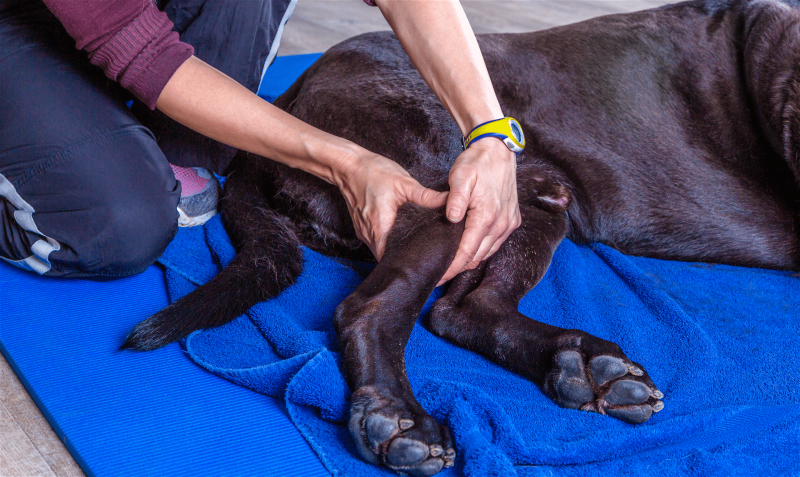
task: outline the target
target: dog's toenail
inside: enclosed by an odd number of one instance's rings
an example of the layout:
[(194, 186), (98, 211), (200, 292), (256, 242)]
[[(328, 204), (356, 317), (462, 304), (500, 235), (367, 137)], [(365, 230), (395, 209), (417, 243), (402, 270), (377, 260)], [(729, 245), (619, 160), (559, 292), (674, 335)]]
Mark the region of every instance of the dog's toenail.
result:
[(641, 376), (644, 374), (643, 370), (635, 366), (630, 366), (629, 368), (629, 372), (634, 375), (637, 376)]
[(651, 395), (657, 399), (661, 399), (665, 396), (664, 395), (661, 391), (657, 390), (655, 390)]
[(401, 419), (399, 422), (399, 426), (401, 430), (406, 430), (414, 426), (414, 421), (409, 419)]
[(446, 461), (444, 465), (444, 467), (449, 468), (454, 466), (454, 462), (452, 461)]
[(664, 407), (664, 403), (661, 401), (657, 401), (655, 405), (653, 406), (653, 410), (654, 412), (658, 412), (662, 410)]
[(442, 455), (443, 451), (442, 447), (438, 445), (432, 445), (430, 449), (430, 455), (436, 457)]
[(444, 458), (451, 461), (455, 459), (456, 454), (454, 449), (450, 448), (446, 450), (446, 452), (444, 454)]

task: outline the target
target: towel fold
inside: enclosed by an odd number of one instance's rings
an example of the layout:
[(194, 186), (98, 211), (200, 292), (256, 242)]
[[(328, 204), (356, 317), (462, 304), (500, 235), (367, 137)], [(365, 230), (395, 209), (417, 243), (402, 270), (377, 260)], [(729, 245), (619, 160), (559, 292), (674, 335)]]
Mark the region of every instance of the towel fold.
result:
[[(544, 279), (519, 303), (522, 314), (563, 328), (577, 328), (619, 344), (632, 360), (642, 363), (664, 395), (665, 409), (642, 425), (629, 425), (606, 416), (557, 407), (531, 382), (437, 337), (424, 328), (425, 316), (442, 289), (435, 290), (413, 331), (406, 352), (406, 368), (416, 396), (428, 413), (452, 429), (459, 455), (455, 468), (445, 469), (441, 475), (493, 476), (724, 475), (797, 475), (800, 470), (800, 281), (793, 273), (630, 257), (602, 245), (578, 246), (565, 239)], [(304, 248), (305, 269), (295, 284), (276, 298), (257, 305), (228, 325), (191, 334), (183, 344), (190, 358), (205, 369), (257, 392), (284, 399), (291, 419), (332, 475), (394, 475), (360, 460), (346, 426), (350, 392), (342, 373), (332, 321), (336, 305), (360, 284), (360, 275), (336, 261)], [(217, 216), (202, 228), (182, 229), (160, 261), (167, 267), (168, 284), (173, 301), (210, 278), (232, 259), (234, 251)]]

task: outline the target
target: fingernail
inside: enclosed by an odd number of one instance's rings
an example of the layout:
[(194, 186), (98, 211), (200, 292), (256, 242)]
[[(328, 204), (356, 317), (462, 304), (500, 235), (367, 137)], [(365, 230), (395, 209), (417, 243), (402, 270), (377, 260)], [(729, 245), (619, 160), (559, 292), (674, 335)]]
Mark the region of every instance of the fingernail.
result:
[(460, 215), (460, 211), (456, 209), (454, 209), (449, 213), (448, 217), (450, 221), (454, 222), (458, 221)]

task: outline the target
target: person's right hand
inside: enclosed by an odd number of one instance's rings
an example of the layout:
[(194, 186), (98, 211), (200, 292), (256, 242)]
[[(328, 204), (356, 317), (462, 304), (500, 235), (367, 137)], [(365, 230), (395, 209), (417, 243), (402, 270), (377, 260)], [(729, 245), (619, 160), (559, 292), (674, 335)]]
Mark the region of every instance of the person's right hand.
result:
[(394, 224), (398, 208), (408, 201), (424, 207), (435, 208), (444, 206), (447, 201), (448, 193), (435, 191), (424, 187), (404, 170), (401, 166), (387, 158), (373, 153), (369, 153), (356, 159), (348, 169), (342, 172), (341, 179), (337, 182), (347, 204), (357, 236), (369, 247), (376, 259), (380, 261), (385, 251), (387, 237)]
[(480, 263), (493, 255), (510, 235), (522, 223), (518, 204), (516, 174), (516, 154), (509, 150), (501, 140), (493, 138), (486, 138), (471, 145), (456, 160), (451, 169), (449, 179), (451, 188), (448, 199), (447, 212), (448, 219), (454, 222), (461, 222), (466, 214), (465, 230), (462, 236), (456, 256), (440, 281), (439, 286), (464, 271), (476, 268)]

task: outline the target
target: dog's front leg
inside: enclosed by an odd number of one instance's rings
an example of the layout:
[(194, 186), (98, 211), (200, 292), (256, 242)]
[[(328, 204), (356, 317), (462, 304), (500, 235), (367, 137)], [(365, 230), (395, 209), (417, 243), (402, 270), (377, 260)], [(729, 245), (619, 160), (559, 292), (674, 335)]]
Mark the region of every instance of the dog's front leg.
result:
[(463, 229), (463, 224), (452, 224), (445, 219), (443, 211), (433, 211), (407, 206), (401, 210), (390, 237), (384, 257), (372, 273), (337, 309), (335, 323), (348, 381), (353, 391), (349, 427), (361, 455), (367, 461), (409, 474), (429, 476), (439, 472), (443, 467), (453, 465), (455, 452), (449, 431), (430, 416), (415, 399), (405, 371), (404, 350), (415, 322), (425, 302), (454, 258)]

